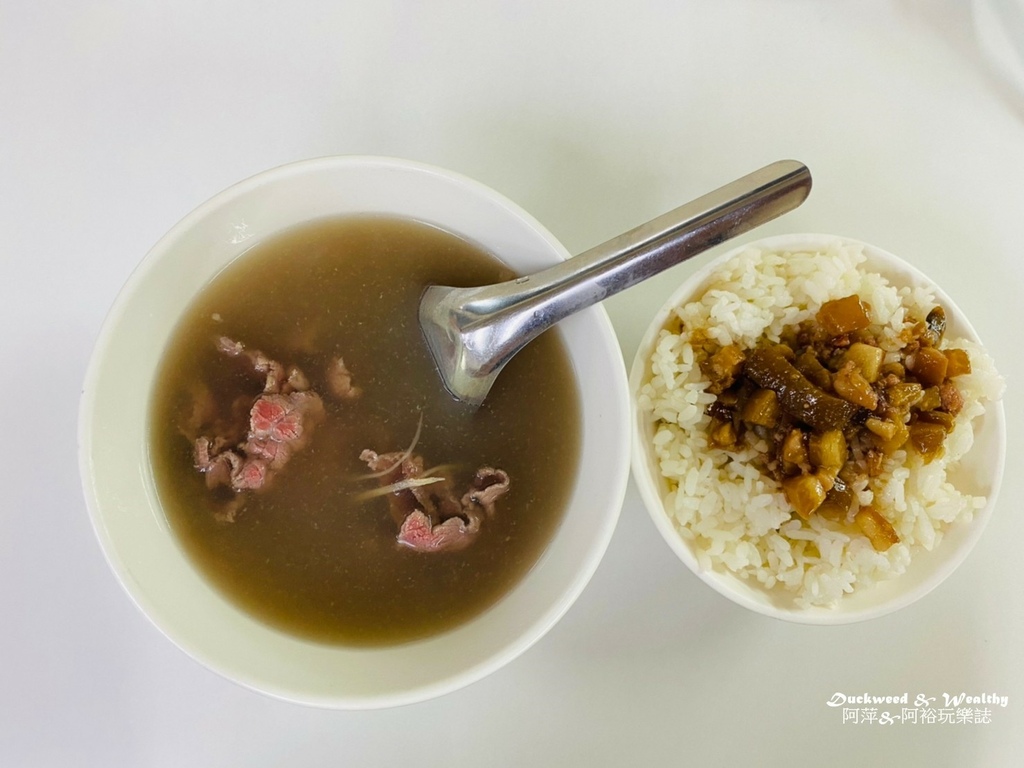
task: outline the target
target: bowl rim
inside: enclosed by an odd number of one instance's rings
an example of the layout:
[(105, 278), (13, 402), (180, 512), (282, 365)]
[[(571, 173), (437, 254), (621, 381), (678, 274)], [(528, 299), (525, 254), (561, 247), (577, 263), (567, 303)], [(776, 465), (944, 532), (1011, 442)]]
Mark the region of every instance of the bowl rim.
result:
[[(885, 616), (916, 602), (937, 588), (964, 562), (980, 539), (991, 518), (1003, 480), (1006, 457), (1006, 427), (1003, 399), (986, 403), (985, 415), (992, 417), (992, 439), (996, 442), (997, 453), (985, 506), (975, 511), (964, 538), (953, 552), (942, 558), (928, 577), (914, 587), (897, 593), (893, 598), (872, 606), (846, 610), (816, 606), (786, 608), (757, 601), (734, 587), (741, 583), (751, 583), (730, 572), (702, 568), (690, 545), (679, 535), (665, 508), (646, 450), (644, 430), (647, 422), (637, 406), (637, 394), (645, 376), (647, 364), (654, 342), (673, 308), (692, 298), (718, 269), (747, 249), (778, 250), (808, 250), (836, 243), (860, 247), (868, 257), (887, 262), (919, 284), (927, 286), (947, 310), (952, 310), (964, 337), (984, 346), (966, 314), (945, 290), (918, 268), (885, 249), (853, 237), (811, 232), (772, 235), (739, 244), (719, 254), (683, 281), (658, 309), (643, 336), (632, 361), (629, 375), (632, 442), (631, 472), (649, 516), (659, 533), (675, 554), (700, 580), (731, 601), (753, 612), (779, 620), (808, 625), (837, 625), (855, 623)], [(898, 584), (899, 576), (885, 583)], [(759, 585), (754, 585), (762, 592), (769, 592)]]
[[(309, 706), (339, 709), (373, 709), (405, 705), (431, 699), (470, 685), (515, 660), (546, 635), (575, 602), (593, 576), (607, 550), (619, 518), (629, 479), (629, 393), (624, 362), (611, 371), (603, 384), (610, 392), (608, 402), (614, 403), (614, 412), (605, 413), (613, 431), (621, 436), (621, 471), (609, 479), (604, 515), (595, 519), (593, 544), (572, 570), (574, 576), (558, 589), (558, 598), (528, 621), (524, 632), (509, 638), (477, 664), (466, 667), (455, 674), (397, 692), (349, 695), (313, 695), (274, 683), (259, 674), (243, 675), (236, 670), (228, 671), (203, 648), (184, 640), (131, 574), (119, 552), (119, 546), (107, 524), (96, 487), (92, 451), (97, 436), (93, 417), (102, 369), (127, 306), (156, 265), (183, 236), (223, 206), (263, 186), (306, 174), (354, 168), (396, 169), (421, 173), (458, 186), (502, 210), (502, 215), (517, 219), (542, 240), (553, 258), (564, 260), (571, 256), (559, 240), (530, 213), (494, 189), (463, 174), (426, 163), (383, 155), (328, 155), (279, 165), (252, 175), (221, 190), (186, 214), (155, 242), (129, 274), (104, 317), (90, 355), (79, 400), (77, 427), (77, 454), (80, 479), (93, 532), (115, 578), (142, 614), (172, 643), (203, 666), (237, 684), (275, 698)], [(599, 304), (587, 310), (597, 348), (611, 360), (623, 360), (615, 332), (606, 310)], [(378, 649), (337, 646), (342, 653), (376, 653)], [(404, 646), (390, 646), (380, 651), (393, 650)]]

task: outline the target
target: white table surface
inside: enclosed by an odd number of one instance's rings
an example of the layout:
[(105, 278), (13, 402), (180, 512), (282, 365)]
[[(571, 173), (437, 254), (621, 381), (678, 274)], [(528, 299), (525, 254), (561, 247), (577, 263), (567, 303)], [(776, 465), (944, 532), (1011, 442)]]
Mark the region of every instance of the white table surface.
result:
[[(1019, 765), (1024, 748), (1024, 600), (1021, 596), (1022, 491), (1020, 311), (1024, 294), (1024, 92), (999, 76), (975, 41), (970, 4), (953, 0), (838, 3), (817, 1), (547, 0), (211, 2), (0, 2), (0, 353), (4, 435), (0, 448), (0, 766), (593, 765)], [(151, 245), (190, 209), (240, 178), (282, 163), (325, 154), (386, 154), (426, 161), (473, 176), (522, 204), (575, 253), (773, 160), (792, 157), (810, 165), (816, 185), (806, 205), (755, 234), (819, 230), (864, 239), (906, 257), (946, 287), (972, 319), (1008, 381), (1009, 469), (991, 525), (968, 561), (930, 596), (897, 614), (862, 624), (829, 628), (790, 625), (746, 612), (703, 585), (663, 545), (631, 484), (608, 554), (582, 597), (548, 636), (512, 664), (479, 683), (431, 702), (376, 712), (321, 711), (283, 703), (239, 687), (193, 662), (160, 634), (126, 597), (103, 558), (84, 508), (75, 453), (78, 397), (93, 341), (120, 286)], [(851, 724), (825, 702), (834, 694), (998, 694), (1009, 704), (991, 707), (990, 722)], [(628, 360), (653, 309), (706, 255), (606, 302)]]

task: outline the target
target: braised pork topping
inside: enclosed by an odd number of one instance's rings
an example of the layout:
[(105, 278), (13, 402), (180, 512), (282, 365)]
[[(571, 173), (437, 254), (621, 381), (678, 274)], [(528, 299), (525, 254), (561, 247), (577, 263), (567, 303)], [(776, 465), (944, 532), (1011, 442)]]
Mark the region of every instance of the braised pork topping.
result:
[(890, 522), (874, 506), (858, 506), (853, 487), (883, 473), (887, 458), (900, 449), (914, 450), (926, 464), (942, 454), (945, 439), (965, 401), (954, 379), (971, 371), (969, 355), (962, 349), (941, 349), (946, 323), (945, 310), (936, 305), (922, 322), (908, 322), (899, 335), (901, 350), (885, 352), (881, 330), (872, 328), (867, 307), (855, 294), (824, 303), (813, 319), (785, 329), (777, 344), (766, 339), (751, 349), (720, 345), (695, 333), (695, 350), (716, 401), (708, 407), (710, 446), (727, 450), (738, 447), (750, 431), (768, 448), (757, 461), (764, 472), (777, 480), (795, 513), (806, 520), (816, 514), (854, 526), (867, 536), (876, 550), (884, 551), (900, 540)]

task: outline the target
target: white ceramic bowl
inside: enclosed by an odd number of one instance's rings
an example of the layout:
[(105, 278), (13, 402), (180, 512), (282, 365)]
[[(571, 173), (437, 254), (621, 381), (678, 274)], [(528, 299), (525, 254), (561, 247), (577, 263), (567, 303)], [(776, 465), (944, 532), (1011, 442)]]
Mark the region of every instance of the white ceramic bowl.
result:
[(628, 390), (620, 351), (606, 312), (598, 306), (582, 312), (559, 324), (581, 387), (583, 432), (581, 468), (564, 520), (540, 560), (508, 596), (475, 620), (436, 638), (384, 649), (356, 649), (305, 642), (268, 627), (234, 606), (202, 578), (179, 545), (161, 509), (147, 459), (146, 413), (161, 352), (188, 301), (222, 268), (261, 239), (306, 220), (349, 213), (377, 212), (413, 218), (439, 226), (477, 243), (519, 271), (529, 274), (569, 257), (566, 251), (546, 229), (513, 203), (477, 182), (433, 167), (388, 158), (338, 157), (299, 162), (263, 173), (223, 191), (187, 216), (156, 244), (124, 286), (103, 326), (86, 378), (79, 423), (80, 465), (89, 512), (108, 562), (133, 600), (161, 631), (192, 657), (228, 678), (271, 695), (305, 704), (338, 708), (376, 708), (428, 699), (476, 681), (514, 659), (543, 636), (574, 602), (597, 567), (615, 527), (629, 474)]
[(706, 570), (699, 564), (693, 543), (682, 538), (666, 511), (663, 500), (669, 490), (667, 481), (662, 477), (652, 450), (653, 424), (636, 406), (636, 393), (650, 374), (648, 362), (659, 333), (674, 308), (687, 303), (704, 293), (712, 276), (719, 268), (749, 246), (766, 250), (815, 251), (836, 240), (863, 245), (867, 259), (862, 268), (882, 274), (897, 286), (928, 286), (947, 312), (948, 334), (981, 343), (966, 317), (949, 296), (917, 269), (882, 249), (845, 238), (814, 234), (798, 234), (772, 237), (742, 245), (718, 256), (678, 287), (655, 316), (639, 346), (630, 374), (630, 387), (633, 403), (633, 475), (654, 524), (673, 551), (697, 576), (725, 597), (755, 612), (785, 620), (811, 624), (843, 624), (882, 616), (914, 602), (935, 588), (955, 570), (978, 541), (992, 513), (1003, 472), (1005, 453), (1005, 420), (1002, 402), (989, 403), (984, 415), (975, 421), (975, 445), (948, 477), (958, 488), (969, 494), (987, 496), (987, 505), (976, 513), (969, 524), (954, 525), (945, 532), (942, 542), (932, 551), (916, 550), (906, 574), (845, 595), (836, 608), (804, 608), (796, 605), (790, 593), (778, 587), (769, 591), (752, 579), (744, 579), (724, 570)]

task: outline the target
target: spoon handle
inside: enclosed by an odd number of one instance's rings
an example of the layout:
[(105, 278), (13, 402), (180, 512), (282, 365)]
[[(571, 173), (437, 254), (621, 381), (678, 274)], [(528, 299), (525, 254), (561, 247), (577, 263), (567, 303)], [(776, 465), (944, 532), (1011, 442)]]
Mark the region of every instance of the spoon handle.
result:
[[(811, 191), (810, 171), (797, 161), (779, 161), (743, 177), (529, 278), (537, 295), (558, 293), (551, 312), (563, 312), (558, 319), (627, 288), (725, 241), (773, 219), (801, 204)], [(578, 305), (565, 307), (570, 301), (579, 301)]]
[(801, 204), (810, 192), (812, 178), (807, 168), (797, 161), (777, 161), (546, 270), (499, 284), (465, 289), (429, 288), (425, 294), (427, 302), (442, 303), (462, 340), (459, 366), (473, 372), (473, 377), (484, 377), (499, 370), (520, 348), (560, 320), (727, 240), (775, 218)]
[[(535, 274), (498, 284), (466, 290), (461, 310), (469, 316), (490, 316), (504, 310), (526, 315), (534, 331), (530, 339), (563, 318), (613, 295), (727, 240), (771, 220), (801, 204), (810, 192), (811, 178), (808, 168), (796, 161), (779, 161), (743, 177), (561, 263)], [(513, 336), (518, 347), (525, 343), (521, 326)], [(470, 322), (462, 327), (467, 330), (474, 324)]]

